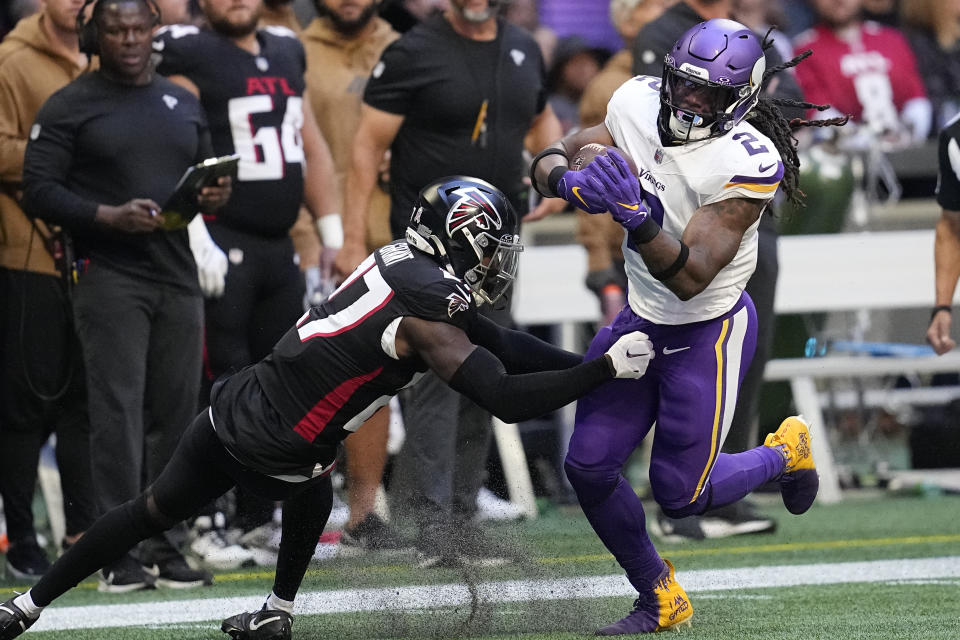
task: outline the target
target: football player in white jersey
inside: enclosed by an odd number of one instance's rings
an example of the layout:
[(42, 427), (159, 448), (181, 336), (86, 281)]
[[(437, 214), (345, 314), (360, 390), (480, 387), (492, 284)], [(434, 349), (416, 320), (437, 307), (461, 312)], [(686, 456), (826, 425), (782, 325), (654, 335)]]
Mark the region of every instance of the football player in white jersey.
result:
[[(663, 77), (637, 76), (620, 87), (610, 101), (605, 123), (567, 136), (535, 157), (530, 174), (541, 195), (563, 198), (592, 214), (608, 211), (625, 229), (624, 252), (629, 283), (628, 303), (612, 323), (598, 332), (587, 353), (599, 354), (625, 332), (640, 330), (648, 334), (658, 352), (643, 379), (608, 382), (581, 399), (564, 468), (588, 520), (639, 592), (632, 611), (624, 618), (599, 630), (600, 636), (653, 632), (689, 622), (693, 609), (684, 591), (675, 581), (673, 565), (659, 556), (648, 537), (641, 502), (620, 471), (628, 458), (656, 422), (649, 477), (654, 497), (668, 516), (680, 518), (734, 502), (769, 480), (779, 480), (784, 503), (791, 513), (804, 513), (813, 502), (819, 487), (806, 423), (791, 416), (761, 446), (736, 455), (719, 453), (734, 412), (738, 388), (753, 356), (756, 339), (756, 313), (744, 286), (755, 268), (759, 219), (779, 188), (796, 200), (798, 161), (790, 127), (813, 123), (783, 120), (775, 104), (821, 108), (817, 105), (760, 98), (764, 79), (799, 62), (807, 53), (767, 72), (763, 51), (770, 44), (736, 21), (717, 19), (699, 24), (683, 34), (666, 57)], [(618, 150), (609, 150), (578, 171), (568, 170), (568, 158), (588, 142), (615, 146), (637, 163), (636, 174)], [(814, 124), (841, 124), (840, 120)]]

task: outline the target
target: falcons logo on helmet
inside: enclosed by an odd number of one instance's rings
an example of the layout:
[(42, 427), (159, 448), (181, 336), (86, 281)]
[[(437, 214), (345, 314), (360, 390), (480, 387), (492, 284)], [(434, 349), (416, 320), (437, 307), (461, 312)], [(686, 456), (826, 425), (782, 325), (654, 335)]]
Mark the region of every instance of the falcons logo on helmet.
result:
[(477, 227), (483, 230), (500, 229), (503, 224), (499, 213), (482, 191), (474, 187), (462, 187), (452, 192), (459, 198), (449, 211), (447, 218), (447, 227), (450, 234), (470, 222), (475, 222)]

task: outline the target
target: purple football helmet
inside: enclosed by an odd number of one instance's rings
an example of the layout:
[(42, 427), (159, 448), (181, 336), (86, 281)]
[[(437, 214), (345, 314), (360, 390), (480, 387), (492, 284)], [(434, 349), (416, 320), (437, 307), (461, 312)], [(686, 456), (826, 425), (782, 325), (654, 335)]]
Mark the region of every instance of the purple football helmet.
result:
[(694, 26), (683, 34), (665, 57), (658, 128), (663, 143), (675, 145), (724, 135), (743, 119), (757, 103), (766, 66), (762, 44), (756, 34), (744, 25), (728, 19), (712, 19)]

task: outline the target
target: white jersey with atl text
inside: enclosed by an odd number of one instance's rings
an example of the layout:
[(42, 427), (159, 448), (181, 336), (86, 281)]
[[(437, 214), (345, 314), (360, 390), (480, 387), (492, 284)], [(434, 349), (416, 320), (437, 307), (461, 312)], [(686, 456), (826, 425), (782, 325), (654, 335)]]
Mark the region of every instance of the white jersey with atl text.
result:
[[(605, 123), (617, 147), (624, 150), (637, 164), (640, 182), (646, 193), (644, 203), (665, 232), (678, 239), (699, 207), (731, 198), (773, 199), (783, 175), (783, 165), (779, 154), (771, 140), (744, 120), (723, 136), (676, 146), (661, 145), (657, 122), (660, 105), (660, 79), (650, 76), (638, 76), (623, 84), (610, 99)], [(686, 301), (681, 300), (663, 284), (652, 277), (640, 254), (627, 238), (624, 244), (625, 267), (629, 281), (628, 302), (636, 314), (655, 323), (673, 325), (702, 321), (722, 315), (736, 303), (756, 266), (758, 220), (746, 232), (736, 255), (701, 293)]]

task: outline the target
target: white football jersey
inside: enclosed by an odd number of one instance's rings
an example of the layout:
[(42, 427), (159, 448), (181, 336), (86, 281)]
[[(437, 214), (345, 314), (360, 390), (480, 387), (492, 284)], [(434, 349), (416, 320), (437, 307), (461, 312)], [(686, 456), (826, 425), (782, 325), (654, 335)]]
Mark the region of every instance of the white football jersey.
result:
[[(678, 239), (699, 207), (733, 197), (769, 200), (773, 198), (783, 175), (783, 166), (780, 155), (771, 140), (744, 120), (724, 136), (678, 146), (662, 146), (656, 120), (660, 109), (659, 91), (661, 79), (650, 76), (637, 76), (622, 85), (610, 99), (605, 123), (616, 145), (632, 157), (637, 165), (641, 183), (648, 195), (645, 202), (653, 217), (667, 233)], [(676, 325), (706, 320), (722, 315), (734, 306), (756, 266), (758, 220), (745, 233), (736, 256), (717, 275), (704, 291), (687, 301), (682, 301), (662, 283), (652, 277), (640, 255), (625, 238), (623, 251), (629, 284), (628, 302), (636, 314), (658, 324)]]

